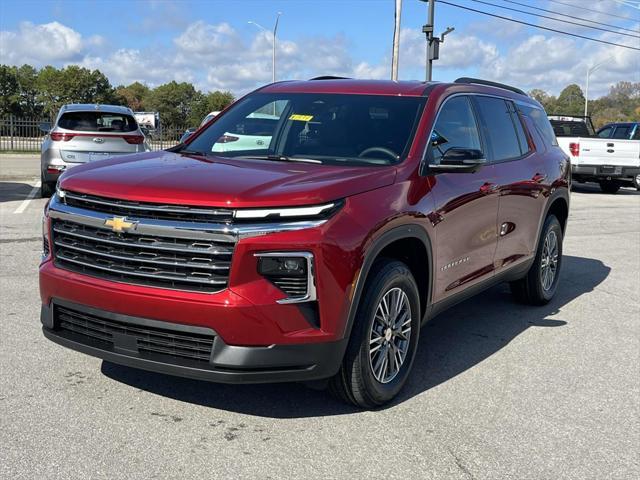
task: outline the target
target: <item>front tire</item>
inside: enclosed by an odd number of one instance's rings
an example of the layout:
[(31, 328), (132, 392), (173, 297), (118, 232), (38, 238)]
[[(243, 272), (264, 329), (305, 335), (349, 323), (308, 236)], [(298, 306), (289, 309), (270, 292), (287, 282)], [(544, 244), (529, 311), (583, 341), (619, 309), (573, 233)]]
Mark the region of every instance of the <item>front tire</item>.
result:
[(359, 305), (346, 352), (340, 370), (329, 382), (329, 389), (340, 399), (366, 409), (378, 407), (388, 402), (396, 396), (407, 380), (416, 352), (420, 328), (420, 303), (417, 285), (408, 267), (402, 262), (386, 259), (382, 259), (375, 262), (370, 273)]
[(603, 181), (599, 182), (599, 184), (601, 189), (604, 193), (613, 194), (617, 193), (620, 188), (620, 184), (614, 181), (610, 180), (605, 180), (607, 181)]
[(46, 182), (44, 181), (44, 177), (41, 176), (41, 188), (40, 192), (41, 198), (50, 198), (53, 194), (55, 190), (55, 183), (50, 182)]
[(640, 173), (634, 177), (633, 182), (634, 185), (637, 190), (640, 191)]
[(517, 300), (523, 303), (533, 305), (544, 305), (551, 301), (557, 289), (562, 261), (562, 245), (563, 235), (561, 226), (557, 218), (553, 215), (549, 215), (544, 222), (535, 259), (525, 277), (510, 284), (512, 292)]

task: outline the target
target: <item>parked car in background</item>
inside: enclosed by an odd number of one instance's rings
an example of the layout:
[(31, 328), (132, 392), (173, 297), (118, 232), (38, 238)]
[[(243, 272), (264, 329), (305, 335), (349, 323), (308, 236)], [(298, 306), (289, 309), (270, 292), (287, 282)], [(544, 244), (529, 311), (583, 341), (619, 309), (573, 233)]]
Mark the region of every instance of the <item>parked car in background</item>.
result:
[(77, 165), (118, 155), (149, 151), (145, 137), (129, 108), (121, 106), (90, 104), (70, 104), (62, 107), (56, 118), (54, 125), (42, 124), (41, 129), (47, 133), (41, 147), (41, 197), (49, 197), (53, 193), (57, 181), (62, 172)]
[[(601, 128), (596, 136), (590, 117), (551, 115), (549, 117), (560, 146), (571, 158), (573, 180), (580, 183), (589, 182), (594, 182), (599, 184), (602, 191), (606, 193), (615, 193), (623, 186), (633, 186), (640, 191), (640, 138), (636, 139), (638, 130), (637, 123), (611, 124)], [(634, 139), (624, 139), (620, 137), (630, 137)]]
[[(570, 166), (540, 104), (516, 88), (466, 77), (451, 83), (322, 79), (276, 83), (256, 90), (231, 106), (215, 121), (174, 149), (88, 164), (65, 173), (44, 217), (44, 252), (40, 268), (41, 319), (44, 335), (60, 345), (123, 365), (204, 380), (233, 383), (320, 381), (345, 401), (372, 409), (393, 399), (407, 381), (415, 358), (423, 324), (449, 307), (500, 282), (510, 282), (513, 295), (524, 304), (541, 305), (550, 302), (559, 286), (563, 239), (569, 211)], [(243, 149), (220, 151), (228, 135), (262, 136), (264, 142), (236, 141)]]
[(179, 140), (179, 143), (183, 143), (198, 129), (193, 127), (185, 130), (185, 131), (182, 135)]
[(209, 122), (209, 121), (220, 113), (220, 111), (212, 111), (204, 117), (200, 125), (201, 126), (202, 126)]
[(596, 135), (601, 138), (623, 139), (632, 140), (640, 140), (640, 122), (625, 122), (621, 123), (611, 123), (606, 125), (599, 129)]

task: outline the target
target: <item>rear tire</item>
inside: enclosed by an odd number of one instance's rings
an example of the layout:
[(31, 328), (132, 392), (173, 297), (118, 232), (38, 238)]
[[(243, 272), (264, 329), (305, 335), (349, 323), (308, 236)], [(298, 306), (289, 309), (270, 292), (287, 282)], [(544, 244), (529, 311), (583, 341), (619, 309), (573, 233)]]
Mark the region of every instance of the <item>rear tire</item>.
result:
[(546, 219), (542, 229), (534, 262), (524, 278), (510, 283), (511, 290), (514, 296), (519, 302), (532, 305), (543, 305), (551, 301), (557, 289), (562, 261), (562, 241), (563, 237), (561, 225), (555, 215), (549, 215)]
[(611, 180), (605, 180), (607, 181), (603, 181), (599, 182), (600, 187), (601, 189), (604, 193), (613, 194), (617, 193), (620, 188), (620, 184), (616, 182)]
[(41, 198), (48, 198), (52, 196), (55, 190), (55, 183), (49, 182), (45, 182), (43, 178), (41, 180), (41, 188), (40, 192)]
[(633, 182), (633, 183), (635, 187), (639, 192), (640, 190), (640, 174), (638, 174), (634, 177)]
[(404, 263), (388, 259), (380, 259), (375, 262), (370, 273), (357, 311), (348, 346), (339, 371), (329, 382), (329, 390), (340, 399), (362, 408), (370, 409), (383, 405), (395, 397), (404, 385), (410, 372), (417, 348), (420, 326), (420, 305), (417, 285), (409, 269)]

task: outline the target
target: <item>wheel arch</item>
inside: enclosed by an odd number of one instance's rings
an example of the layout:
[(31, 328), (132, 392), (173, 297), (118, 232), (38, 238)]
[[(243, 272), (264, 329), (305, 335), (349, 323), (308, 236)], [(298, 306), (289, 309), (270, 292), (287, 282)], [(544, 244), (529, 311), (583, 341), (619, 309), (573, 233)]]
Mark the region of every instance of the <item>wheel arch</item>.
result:
[[(407, 224), (390, 230), (384, 233), (371, 244), (365, 253), (363, 263), (357, 278), (354, 293), (350, 305), (344, 333), (344, 338), (350, 335), (357, 311), (371, 268), (376, 260), (384, 257), (403, 261), (411, 271), (418, 286), (420, 297), (420, 308), (423, 321), (428, 313), (431, 300), (433, 281), (433, 256), (431, 239), (423, 227), (417, 224)], [(423, 268), (420, 268), (419, 262), (427, 260)], [(416, 262), (407, 262), (407, 259), (416, 260)]]

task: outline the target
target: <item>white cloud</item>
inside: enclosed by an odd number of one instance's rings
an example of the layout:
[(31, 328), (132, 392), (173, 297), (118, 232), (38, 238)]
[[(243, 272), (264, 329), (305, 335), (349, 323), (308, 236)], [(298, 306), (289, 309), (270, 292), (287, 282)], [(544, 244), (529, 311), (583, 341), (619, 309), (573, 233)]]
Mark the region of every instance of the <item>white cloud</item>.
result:
[[(39, 67), (48, 64), (63, 66), (72, 63), (103, 71), (114, 85), (141, 81), (153, 86), (173, 80), (191, 82), (202, 90), (225, 89), (241, 94), (271, 80), (272, 38), (270, 32), (247, 25), (240, 30), (225, 22), (214, 24), (198, 21), (179, 28), (172, 41), (163, 47), (141, 48), (134, 47), (113, 49), (105, 38), (98, 35), (85, 37), (68, 26), (55, 22), (38, 25), (24, 21), (15, 31), (0, 31), (0, 62), (19, 65), (27, 62)], [(620, 80), (640, 81), (640, 54), (636, 51), (595, 44), (573, 38), (550, 34), (526, 35), (530, 30), (505, 24), (504, 30), (493, 20), (475, 23), (465, 30), (461, 28), (447, 37), (440, 50), (440, 59), (435, 62), (434, 78), (441, 79), (456, 75), (476, 76), (514, 84), (524, 89), (541, 88), (555, 94), (569, 83), (583, 84), (587, 67), (603, 61), (603, 66), (592, 75), (590, 88), (592, 96), (605, 94), (610, 86)], [(352, 40), (344, 34), (299, 37), (294, 39), (279, 37), (277, 43), (277, 79), (304, 79), (319, 75), (336, 75), (360, 78), (390, 78), (390, 47), (381, 52), (379, 61), (353, 57)], [(400, 78), (424, 78), (425, 36), (418, 28), (404, 28), (401, 32)], [(603, 34), (600, 38), (615, 42), (621, 42), (619, 35)]]
[(8, 31), (0, 31), (0, 52), (3, 62), (14, 64), (30, 63), (38, 66), (49, 63), (54, 63), (62, 61), (69, 61), (80, 58), (83, 51), (83, 40), (81, 35), (76, 31), (57, 22), (35, 25), (30, 22), (22, 22), (16, 32)]

